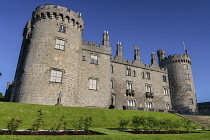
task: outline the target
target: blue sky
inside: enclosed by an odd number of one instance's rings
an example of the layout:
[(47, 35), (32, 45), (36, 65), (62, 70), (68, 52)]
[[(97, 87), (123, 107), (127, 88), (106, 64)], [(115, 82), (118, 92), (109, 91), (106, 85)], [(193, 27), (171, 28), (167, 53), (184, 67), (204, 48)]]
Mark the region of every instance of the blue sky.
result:
[(0, 5), (0, 15), (1, 19), (0, 26), (0, 36), (1, 42), (0, 49), (0, 71), (3, 74), (0, 78), (0, 92), (5, 93), (7, 82), (13, 81), (17, 63), (22, 40), (22, 31), (27, 21), (31, 19), (32, 11), (38, 6), (46, 4), (50, 4), (61, 5), (77, 12), (81, 12), (85, 24), (85, 28), (83, 36), (84, 40), (101, 44), (103, 31), (108, 29), (110, 36), (110, 44), (112, 48), (113, 56), (115, 55), (117, 41), (121, 41), (123, 46), (123, 56), (128, 60), (133, 60), (134, 46), (139, 46), (140, 50), (141, 60), (146, 64), (150, 64), (150, 60), (151, 52), (155, 52), (159, 49), (166, 49), (166, 55), (180, 54), (184, 53), (183, 41), (185, 41), (186, 48), (192, 58), (192, 67), (198, 102), (203, 102), (210, 101), (210, 64), (209, 60), (210, 46), (210, 0), (1, 0)]

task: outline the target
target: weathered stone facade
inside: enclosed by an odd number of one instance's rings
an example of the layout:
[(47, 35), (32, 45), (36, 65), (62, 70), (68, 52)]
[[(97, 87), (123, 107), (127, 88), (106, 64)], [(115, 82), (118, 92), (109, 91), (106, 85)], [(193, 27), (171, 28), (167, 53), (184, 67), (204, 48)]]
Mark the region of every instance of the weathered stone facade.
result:
[[(167, 112), (169, 110), (174, 109), (184, 113), (197, 112), (197, 106), (191, 70), (190, 66), (191, 62), (188, 54), (171, 57), (166, 58), (164, 55), (160, 55), (165, 51), (161, 50), (158, 51), (160, 67), (156, 61), (156, 56), (154, 51), (151, 56), (151, 65), (146, 65), (141, 62), (138, 45), (134, 47), (134, 61), (129, 61), (125, 60), (122, 54), (122, 46), (121, 42), (117, 42), (117, 50), (115, 58), (110, 55), (112, 50), (109, 44), (109, 36), (108, 31), (104, 31), (102, 45), (84, 41), (82, 35), (84, 28), (84, 22), (80, 14), (61, 6), (45, 5), (36, 8), (32, 15), (32, 20), (27, 23), (24, 29), (23, 36), (23, 40), (15, 77), (12, 86), (12, 92), (7, 92), (10, 102), (16, 102), (36, 104), (55, 105), (58, 99), (58, 95), (60, 92), (59, 102), (65, 106), (94, 107), (124, 109), (133, 109), (137, 110)], [(180, 81), (184, 81), (185, 84), (191, 85), (191, 91), (187, 91), (183, 88), (182, 92), (174, 88), (176, 84), (181, 84)], [(188, 94), (188, 97), (175, 99), (178, 94)], [(190, 80), (183, 79), (185, 73), (189, 74)], [(185, 63), (189, 67), (188, 71), (182, 68)], [(165, 63), (172, 60), (177, 60), (177, 63)], [(176, 59), (173, 57), (182, 57), (184, 61), (181, 59)], [(186, 102), (188, 98), (192, 99), (192, 102)], [(179, 106), (185, 106), (180, 108)]]

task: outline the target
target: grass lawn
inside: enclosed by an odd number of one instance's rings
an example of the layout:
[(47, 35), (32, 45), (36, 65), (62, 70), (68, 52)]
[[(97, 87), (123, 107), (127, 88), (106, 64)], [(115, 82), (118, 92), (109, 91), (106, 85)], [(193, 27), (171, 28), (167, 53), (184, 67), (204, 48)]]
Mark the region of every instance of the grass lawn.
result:
[(107, 135), (82, 136), (8, 136), (4, 135), (0, 136), (0, 139), (13, 139), (11, 140), (18, 139), (36, 140), (43, 139), (47, 139), (51, 140), (56, 139), (60, 139), (64, 140), (71, 139), (75, 140), (80, 139), (94, 139), (99, 140), (97, 139), (116, 140), (136, 139), (149, 140), (164, 140), (168, 139), (175, 140), (210, 140), (210, 131), (200, 131), (203, 133), (181, 134), (161, 134), (163, 135), (155, 134), (150, 134), (148, 135), (144, 134), (138, 135), (121, 132), (105, 129), (108, 128), (118, 128), (118, 123), (120, 118), (130, 118), (133, 116), (138, 115), (153, 116), (158, 119), (165, 118), (169, 118), (177, 120), (182, 119), (174, 114), (167, 113), (147, 112), (140, 111), (122, 110), (114, 110), (94, 108), (86, 108), (58, 106), (54, 106), (38, 105), (30, 104), (14, 103), (0, 102), (1, 109), (0, 118), (0, 129), (5, 129), (7, 125), (7, 122), (11, 120), (11, 118), (20, 119), (22, 120), (22, 125), (17, 129), (26, 129), (30, 128), (35, 121), (38, 114), (37, 110), (42, 109), (43, 114), (44, 124), (41, 129), (49, 129), (56, 125), (59, 120), (61, 115), (64, 115), (68, 125), (67, 128), (72, 129), (74, 125), (78, 120), (80, 116), (87, 117), (92, 117), (93, 121), (91, 128), (93, 130), (107, 134)]

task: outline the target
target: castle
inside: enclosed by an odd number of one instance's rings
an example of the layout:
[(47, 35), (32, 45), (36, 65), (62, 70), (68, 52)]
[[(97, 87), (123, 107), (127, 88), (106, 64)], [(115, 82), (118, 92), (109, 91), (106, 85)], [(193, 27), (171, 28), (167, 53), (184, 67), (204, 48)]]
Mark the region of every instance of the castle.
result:
[(152, 51), (151, 58), (151, 65), (147, 65), (143, 64), (140, 58), (139, 47), (134, 45), (134, 61), (129, 61), (125, 60), (122, 53), (122, 43), (118, 41), (117, 46), (116, 56), (112, 57), (111, 53), (112, 49), (109, 44), (109, 36), (108, 31), (104, 31), (103, 36), (102, 45), (84, 41), (82, 37), (84, 29), (84, 22), (80, 13), (75, 12), (62, 6), (46, 5), (35, 8), (33, 12), (31, 21), (28, 21), (23, 32), (23, 39), (15, 76), (14, 81), (8, 87), (6, 94), (6, 101), (36, 104), (72, 106), (79, 107), (92, 107), (147, 111), (168, 112), (175, 110), (180, 113), (191, 113), (193, 114), (197, 112), (197, 103), (191, 67), (191, 59), (186, 50), (185, 54), (165, 56), (165, 50), (157, 50), (159, 64), (157, 63), (156, 54)]

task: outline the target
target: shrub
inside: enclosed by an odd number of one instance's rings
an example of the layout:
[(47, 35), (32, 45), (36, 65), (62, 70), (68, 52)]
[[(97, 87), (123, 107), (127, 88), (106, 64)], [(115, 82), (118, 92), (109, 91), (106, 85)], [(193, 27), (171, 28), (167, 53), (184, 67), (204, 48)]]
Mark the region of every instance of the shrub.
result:
[(62, 115), (59, 120), (58, 124), (56, 126), (52, 128), (53, 131), (58, 132), (60, 131), (58, 130), (64, 129), (62, 130), (67, 130), (66, 125), (67, 127), (67, 122), (63, 119), (66, 118)]
[(91, 126), (92, 122), (92, 117), (89, 117), (83, 118), (81, 115), (80, 119), (79, 119), (77, 124), (75, 125), (74, 126), (76, 130), (84, 130), (85, 135), (86, 134), (89, 133), (89, 127)]
[(89, 127), (91, 126), (92, 122), (92, 118), (90, 117), (86, 117), (83, 122), (84, 126), (84, 130), (85, 134), (88, 133), (89, 133)]
[(35, 132), (37, 136), (38, 134), (38, 132), (40, 128), (44, 123), (43, 118), (42, 109), (41, 109), (37, 112), (40, 114), (38, 114), (36, 122), (33, 124), (32, 123), (31, 132)]
[(192, 125), (192, 121), (186, 119), (182, 119), (182, 124), (184, 125), (182, 125), (186, 130), (189, 134), (193, 126)]
[(117, 124), (119, 125), (118, 129), (121, 130), (126, 130), (128, 125), (129, 125), (130, 120), (128, 119), (120, 119), (119, 123)]
[(145, 117), (143, 116), (133, 116), (132, 120), (131, 118), (131, 124), (132, 122), (131, 127), (132, 125), (133, 129), (138, 131), (139, 129), (140, 131), (140, 127), (143, 129), (146, 122), (145, 121)]
[(17, 120), (13, 118), (8, 122), (7, 127), (7, 128), (11, 134), (12, 136), (15, 131), (16, 129), (17, 131), (17, 129), (20, 125), (21, 124), (21, 120)]

